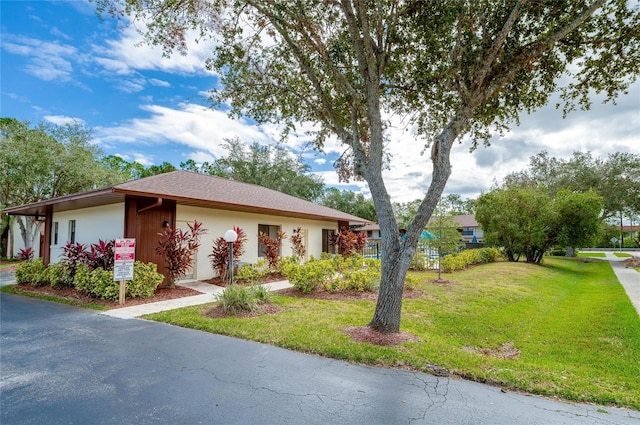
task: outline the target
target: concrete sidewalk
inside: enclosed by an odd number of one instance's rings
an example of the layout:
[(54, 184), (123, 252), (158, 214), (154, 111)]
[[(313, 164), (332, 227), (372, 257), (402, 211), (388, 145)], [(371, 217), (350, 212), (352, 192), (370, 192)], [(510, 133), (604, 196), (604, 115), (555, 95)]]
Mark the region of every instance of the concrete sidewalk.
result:
[(632, 303), (639, 315), (640, 315), (640, 273), (633, 268), (626, 266), (623, 261), (627, 259), (627, 258), (616, 257), (613, 252), (605, 252), (607, 261), (608, 259), (616, 276), (625, 290)]
[[(180, 282), (176, 285), (196, 290), (203, 294), (163, 301), (113, 309), (101, 313), (101, 314), (117, 318), (128, 319), (139, 317), (143, 315), (190, 306), (205, 304), (217, 301), (217, 296), (221, 294), (226, 288), (197, 281), (186, 281)], [(272, 291), (289, 288), (292, 286), (287, 280), (283, 281), (273, 282), (261, 285)]]

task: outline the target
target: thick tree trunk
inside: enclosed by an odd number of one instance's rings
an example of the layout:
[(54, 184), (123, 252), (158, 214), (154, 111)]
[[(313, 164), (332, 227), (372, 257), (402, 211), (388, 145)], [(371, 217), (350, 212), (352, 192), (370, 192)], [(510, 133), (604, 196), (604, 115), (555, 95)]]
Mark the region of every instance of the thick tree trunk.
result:
[(414, 254), (421, 234), (439, 201), (451, 171), (450, 152), (453, 143), (460, 131), (467, 124), (471, 114), (470, 110), (466, 110), (454, 119), (433, 143), (431, 151), (431, 159), (433, 166), (432, 180), (429, 189), (408, 229), (405, 240), (401, 241), (398, 236), (398, 229), (382, 179), (371, 178), (371, 173), (367, 178), (378, 215), (380, 227), (383, 236), (382, 245), (382, 269), (379, 293), (374, 316), (368, 326), (380, 332), (387, 333), (399, 332), (400, 328), (402, 298), (404, 287), (404, 281), (412, 258)]

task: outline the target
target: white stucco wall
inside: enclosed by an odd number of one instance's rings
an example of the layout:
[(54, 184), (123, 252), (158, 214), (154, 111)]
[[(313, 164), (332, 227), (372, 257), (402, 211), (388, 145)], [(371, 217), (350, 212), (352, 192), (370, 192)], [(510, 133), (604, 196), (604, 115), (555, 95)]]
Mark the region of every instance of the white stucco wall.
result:
[(100, 240), (106, 241), (123, 237), (124, 229), (124, 203), (120, 203), (111, 205), (54, 213), (52, 223), (58, 223), (58, 239), (57, 244), (54, 244), (54, 224), (52, 224), (51, 255), (51, 263), (59, 261), (62, 249), (66, 244), (69, 239), (69, 228), (70, 220), (76, 220), (76, 242), (88, 245), (96, 243)]
[(208, 256), (212, 252), (213, 240), (223, 236), (226, 231), (236, 226), (242, 228), (246, 233), (248, 240), (245, 246), (245, 252), (241, 259), (242, 263), (255, 263), (258, 259), (258, 224), (278, 226), (286, 233), (287, 240), (283, 242), (281, 256), (292, 256), (291, 243), (289, 239), (293, 234), (293, 230), (298, 227), (307, 230), (307, 256), (319, 257), (322, 251), (322, 229), (338, 230), (337, 221), (319, 221), (268, 215), (225, 211), (178, 205), (176, 213), (176, 227), (188, 230), (187, 223), (191, 223), (196, 219), (203, 223), (203, 228), (207, 229), (207, 233), (201, 240), (201, 245), (197, 255), (194, 278), (202, 280), (213, 278), (215, 273), (212, 268)]

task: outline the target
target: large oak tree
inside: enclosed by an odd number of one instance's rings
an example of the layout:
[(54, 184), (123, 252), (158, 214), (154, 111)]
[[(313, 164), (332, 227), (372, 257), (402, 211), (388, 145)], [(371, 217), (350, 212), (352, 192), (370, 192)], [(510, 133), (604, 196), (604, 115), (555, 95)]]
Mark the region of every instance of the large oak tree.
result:
[[(117, 173), (109, 172), (100, 161), (102, 152), (90, 143), (91, 131), (79, 123), (60, 125), (42, 123), (34, 127), (28, 122), (19, 121), (13, 118), (0, 118), (0, 207), (16, 206), (92, 189), (123, 181), (124, 177)], [(32, 246), (39, 233), (42, 222), (35, 217), (18, 216), (16, 220), (26, 249)], [(9, 216), (2, 216), (2, 226), (10, 226)]]
[[(247, 115), (259, 122), (280, 122), (287, 131), (301, 122), (316, 123), (316, 147), (321, 148), (329, 135), (343, 143), (346, 150), (337, 164), (341, 178), (362, 178), (369, 184), (382, 234), (382, 277), (376, 309), (369, 326), (381, 332), (398, 332), (404, 280), (421, 233), (438, 202), (451, 171), (450, 156), (452, 144), (467, 134), (473, 146), (490, 136), (490, 125), (500, 129), (517, 122), (522, 111), (530, 112), (547, 103), (549, 96), (559, 90), (569, 111), (575, 104), (587, 108), (593, 92), (602, 92), (608, 100), (625, 90), (638, 73), (640, 12), (626, 0), (568, 0), (562, 1), (490, 0), (405, 1), (329, 0), (282, 1), (274, 0), (98, 0), (99, 9), (145, 21), (147, 40), (170, 51), (186, 52), (186, 36), (195, 30), (201, 37), (213, 36), (217, 42), (207, 66), (221, 76), (221, 84), (212, 97), (230, 106), (232, 115)], [(400, 240), (388, 189), (383, 179), (383, 168), (394, 165), (385, 150), (389, 117), (400, 115), (416, 126), (431, 154), (425, 158), (425, 172), (431, 171), (432, 180), (404, 238)], [(561, 80), (569, 83), (558, 87)]]

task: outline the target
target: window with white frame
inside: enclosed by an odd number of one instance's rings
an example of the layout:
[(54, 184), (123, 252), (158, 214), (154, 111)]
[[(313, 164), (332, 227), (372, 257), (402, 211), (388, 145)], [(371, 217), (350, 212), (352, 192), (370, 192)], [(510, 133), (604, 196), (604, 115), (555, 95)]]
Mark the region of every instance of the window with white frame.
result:
[(76, 220), (69, 220), (68, 235), (68, 240), (71, 244), (76, 242)]

